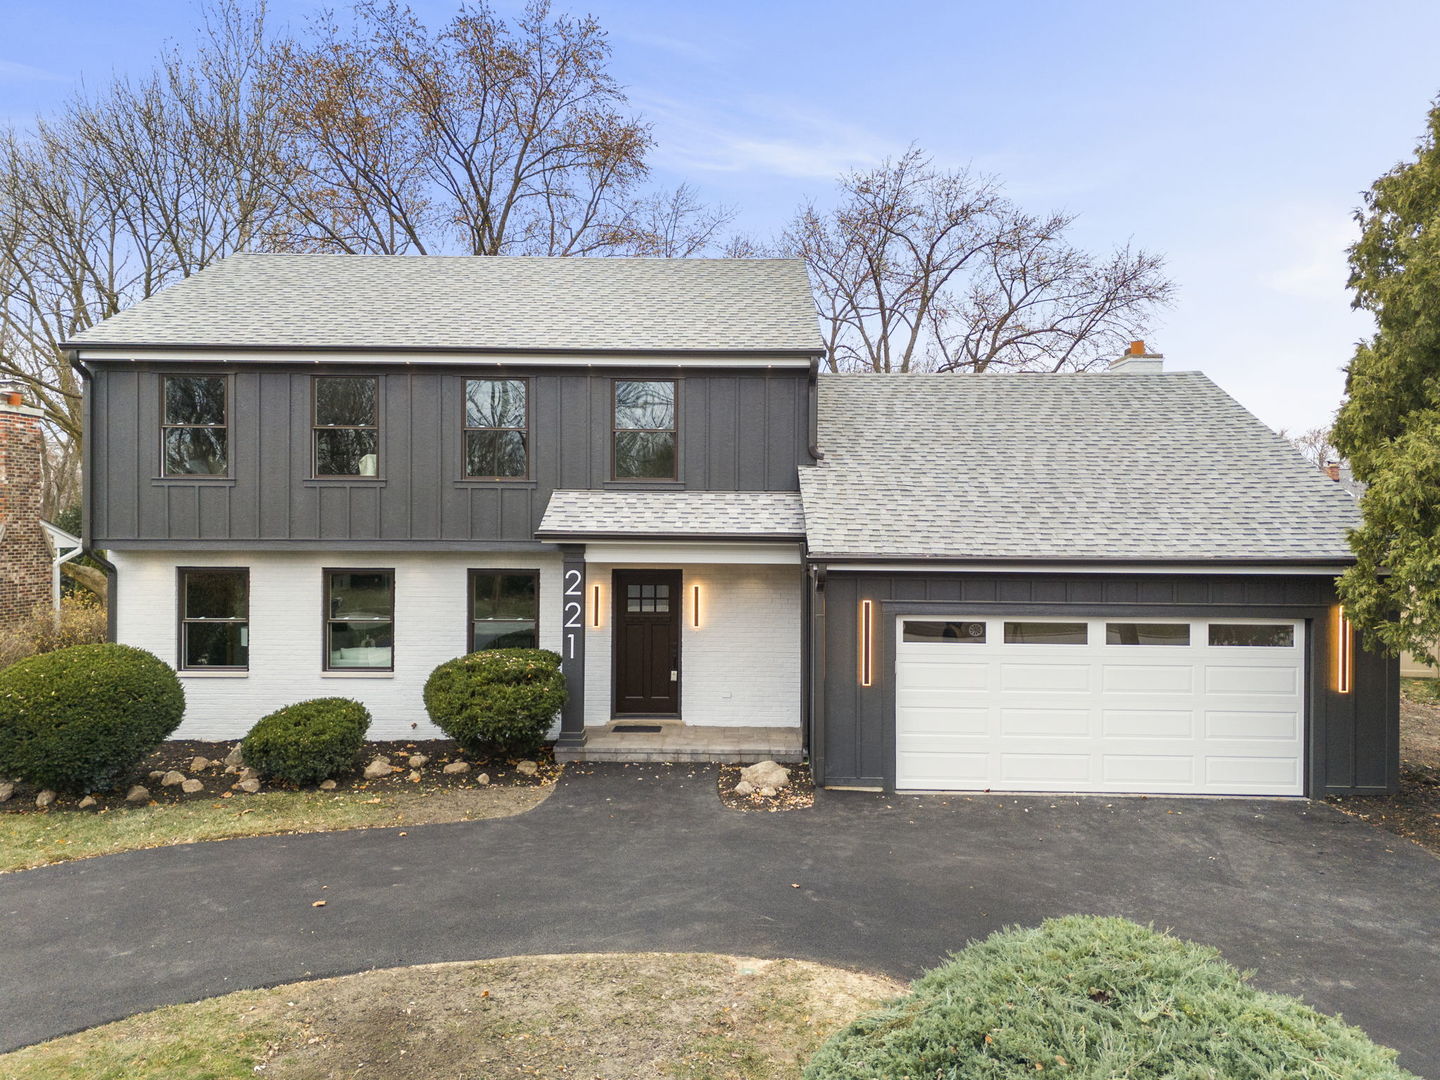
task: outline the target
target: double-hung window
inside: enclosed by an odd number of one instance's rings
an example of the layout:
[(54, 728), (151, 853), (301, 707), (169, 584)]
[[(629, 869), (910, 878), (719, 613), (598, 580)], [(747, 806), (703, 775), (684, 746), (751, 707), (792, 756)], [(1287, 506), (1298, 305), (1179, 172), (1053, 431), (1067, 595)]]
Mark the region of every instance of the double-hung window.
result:
[(325, 669), (329, 671), (373, 670), (378, 671), (393, 671), (394, 570), (367, 570), (325, 570)]
[(469, 576), (470, 610), (469, 651), (510, 648), (534, 648), (538, 646), (538, 571), (507, 571), (471, 570)]
[(372, 478), (378, 476), (379, 444), (379, 382), (376, 376), (318, 376), (313, 379), (313, 475), (318, 478)]
[(676, 478), (677, 446), (677, 383), (672, 380), (617, 380), (614, 385), (613, 479), (672, 480)]
[(248, 669), (248, 644), (249, 615), (248, 596), (249, 574), (246, 568), (183, 568), (179, 571), (180, 669), (191, 671), (220, 670), (242, 671)]
[(222, 375), (163, 376), (162, 405), (162, 476), (227, 476), (229, 467), (228, 448), (228, 378)]
[(464, 451), (464, 476), (470, 479), (525, 479), (528, 474), (528, 428), (527, 381), (522, 379), (479, 378), (465, 380)]

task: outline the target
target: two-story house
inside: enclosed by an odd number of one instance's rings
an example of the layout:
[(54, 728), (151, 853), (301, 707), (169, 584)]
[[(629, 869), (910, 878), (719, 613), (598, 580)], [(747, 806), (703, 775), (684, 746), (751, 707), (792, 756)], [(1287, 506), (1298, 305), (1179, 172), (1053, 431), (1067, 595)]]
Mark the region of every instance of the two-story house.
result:
[(1333, 576), (1348, 564), (1352, 502), (1203, 375), (1165, 372), (1158, 358), (1135, 354), (1103, 374), (974, 376), (818, 375), (824, 354), (804, 265), (792, 261), (236, 255), (83, 333), (66, 345), (87, 383), (86, 543), (112, 560), (114, 636), (171, 660), (187, 686), (186, 737), (237, 738), (263, 713), (305, 697), (345, 695), (367, 703), (377, 738), (433, 737), (420, 690), (437, 663), (476, 648), (537, 645), (560, 653), (572, 695), (557, 730), (560, 757), (585, 756), (710, 728), (730, 757), (809, 754), (820, 781), (838, 787), (1280, 794), (1389, 790), (1397, 775), (1396, 664), (1361, 650), (1334, 599)]

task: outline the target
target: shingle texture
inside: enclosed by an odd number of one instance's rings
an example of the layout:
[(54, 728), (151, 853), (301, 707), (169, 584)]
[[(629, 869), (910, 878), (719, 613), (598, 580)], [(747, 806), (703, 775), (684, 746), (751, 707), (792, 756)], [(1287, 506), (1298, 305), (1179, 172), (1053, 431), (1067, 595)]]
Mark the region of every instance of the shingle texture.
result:
[(552, 494), (536, 535), (545, 537), (572, 536), (667, 536), (774, 538), (797, 538), (803, 535), (805, 524), (798, 492), (736, 492), (682, 491), (650, 492), (579, 490), (556, 490)]
[(367, 349), (786, 351), (822, 351), (817, 318), (803, 262), (781, 260), (296, 255), (240, 254), (224, 260), (79, 334), (70, 344), (85, 346), (127, 345)]
[(1359, 521), (1352, 497), (1204, 376), (1197, 373), (1158, 374), (956, 375), (822, 375), (819, 387), (819, 442), (826, 455), (820, 466), (800, 469), (808, 542), (813, 555), (927, 558), (1180, 560), (1232, 559), (1349, 560), (1345, 531)]

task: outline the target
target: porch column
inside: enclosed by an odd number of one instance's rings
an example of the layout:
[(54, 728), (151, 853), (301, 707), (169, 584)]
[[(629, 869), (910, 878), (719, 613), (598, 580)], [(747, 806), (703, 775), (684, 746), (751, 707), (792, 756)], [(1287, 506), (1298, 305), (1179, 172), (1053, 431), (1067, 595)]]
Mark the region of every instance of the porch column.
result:
[(568, 698), (561, 714), (561, 729), (556, 749), (582, 747), (586, 741), (584, 721), (585, 671), (585, 548), (583, 544), (559, 545), (562, 553), (562, 640), (561, 644), (562, 670), (566, 680)]

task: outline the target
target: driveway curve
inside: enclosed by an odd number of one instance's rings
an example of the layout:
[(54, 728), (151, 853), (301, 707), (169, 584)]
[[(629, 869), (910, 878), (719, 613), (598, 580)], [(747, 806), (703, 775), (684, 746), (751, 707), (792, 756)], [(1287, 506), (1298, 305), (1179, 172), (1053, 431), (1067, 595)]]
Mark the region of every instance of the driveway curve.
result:
[(1363, 1027), (1414, 1072), (1440, 1078), (1434, 1018), (1440, 1005), (1440, 861), (1418, 847), (1313, 802), (1264, 800), (915, 796), (820, 792), (814, 809), (775, 814), (730, 812), (719, 805), (711, 766), (570, 766), (550, 800), (518, 818), (415, 827), (233, 840), (121, 854), (0, 876), (0, 1049), (11, 1049), (158, 1006), (284, 982), (392, 966), (532, 953), (698, 950), (802, 958), (910, 977), (970, 940), (999, 928), (1072, 912), (1121, 915), (1218, 947), (1234, 965), (1257, 970), (1257, 985), (1291, 993)]

